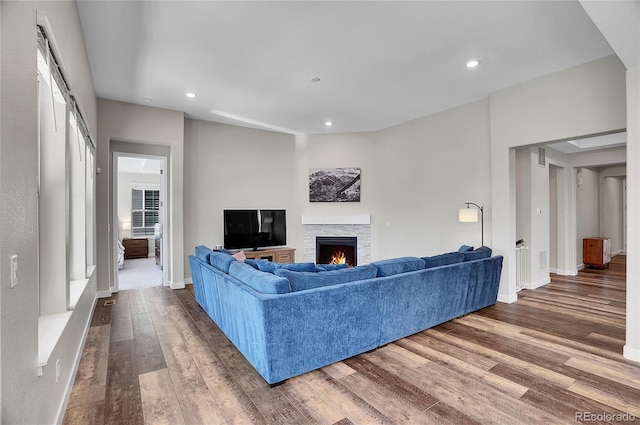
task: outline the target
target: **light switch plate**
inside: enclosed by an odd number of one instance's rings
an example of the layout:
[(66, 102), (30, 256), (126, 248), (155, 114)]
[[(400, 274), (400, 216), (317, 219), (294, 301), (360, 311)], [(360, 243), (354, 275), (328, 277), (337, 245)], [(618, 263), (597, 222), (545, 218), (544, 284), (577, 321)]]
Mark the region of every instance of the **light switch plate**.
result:
[(19, 283), (18, 274), (18, 256), (13, 254), (10, 258), (10, 262), (11, 284), (11, 288), (13, 288)]

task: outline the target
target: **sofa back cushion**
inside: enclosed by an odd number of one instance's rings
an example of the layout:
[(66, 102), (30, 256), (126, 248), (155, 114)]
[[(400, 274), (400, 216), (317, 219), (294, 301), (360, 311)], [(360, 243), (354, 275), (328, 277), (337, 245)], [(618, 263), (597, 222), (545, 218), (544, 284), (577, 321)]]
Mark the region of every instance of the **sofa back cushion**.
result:
[(492, 251), (489, 247), (483, 246), (475, 250), (463, 253), (464, 259), (464, 261), (471, 261), (491, 257)]
[(453, 252), (449, 253), (446, 253), (429, 257), (421, 257), (425, 262), (425, 268), (430, 268), (447, 265), (463, 262), (464, 260), (464, 254), (459, 252)]
[(203, 245), (200, 245), (195, 247), (195, 257), (199, 258), (207, 263), (209, 263), (209, 258), (212, 251), (211, 249)]
[(398, 274), (425, 269), (425, 262), (423, 259), (416, 257), (402, 257), (398, 258), (383, 260), (370, 263), (377, 268), (377, 276), (380, 277), (392, 276)]
[(366, 265), (350, 268), (346, 268), (319, 273), (313, 272), (299, 272), (288, 270), (281, 268), (275, 270), (274, 275), (284, 277), (290, 282), (292, 291), (300, 291), (339, 284), (362, 280), (376, 278), (376, 267), (372, 265)]
[(258, 292), (272, 294), (282, 294), (291, 292), (290, 282), (286, 278), (276, 276), (270, 273), (260, 271), (245, 263), (240, 261), (235, 261), (230, 264), (229, 271), (229, 275), (234, 277), (243, 282)]
[(297, 263), (279, 263), (273, 262), (266, 260), (258, 260), (257, 264), (260, 271), (271, 273), (274, 273), (276, 269), (284, 269), (293, 271), (304, 272), (315, 272), (315, 263), (311, 262)]
[(225, 273), (229, 273), (229, 268), (232, 262), (237, 261), (232, 255), (223, 252), (217, 251), (212, 251), (209, 256), (209, 262), (212, 266)]

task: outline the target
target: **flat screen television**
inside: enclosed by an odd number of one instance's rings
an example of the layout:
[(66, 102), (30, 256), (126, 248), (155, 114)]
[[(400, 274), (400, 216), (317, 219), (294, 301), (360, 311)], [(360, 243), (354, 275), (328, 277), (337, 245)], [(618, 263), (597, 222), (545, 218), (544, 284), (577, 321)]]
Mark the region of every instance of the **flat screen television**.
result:
[(241, 210), (223, 210), (224, 222), (224, 245), (225, 249), (257, 249), (263, 247), (282, 246), (286, 245), (286, 210), (269, 210), (243, 209)]

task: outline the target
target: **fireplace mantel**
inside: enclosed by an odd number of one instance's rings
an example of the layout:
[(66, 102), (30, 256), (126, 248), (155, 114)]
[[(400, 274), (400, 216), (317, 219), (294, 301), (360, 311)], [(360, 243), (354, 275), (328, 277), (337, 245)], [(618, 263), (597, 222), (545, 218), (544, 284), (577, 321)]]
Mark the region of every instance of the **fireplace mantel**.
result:
[(340, 215), (322, 216), (302, 215), (302, 225), (371, 225), (371, 218), (370, 213), (366, 215)]

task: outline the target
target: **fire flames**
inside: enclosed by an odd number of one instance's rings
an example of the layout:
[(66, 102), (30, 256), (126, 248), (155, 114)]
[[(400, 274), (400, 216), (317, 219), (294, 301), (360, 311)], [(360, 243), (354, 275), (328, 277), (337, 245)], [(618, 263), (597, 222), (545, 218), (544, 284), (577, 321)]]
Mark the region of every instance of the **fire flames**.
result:
[(347, 260), (345, 252), (341, 251), (336, 251), (331, 257), (330, 264), (344, 264), (348, 261)]

